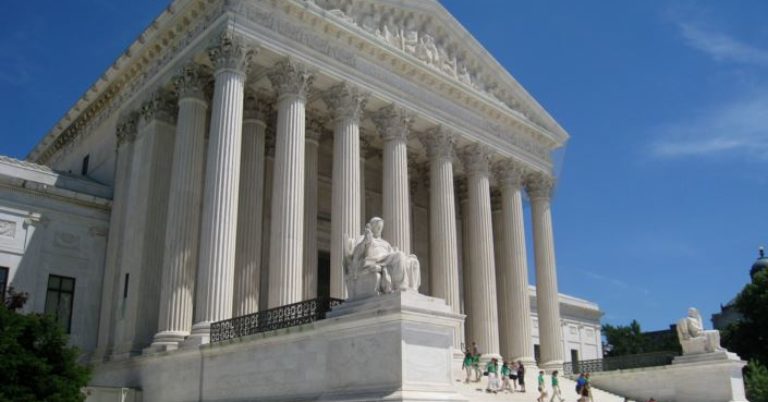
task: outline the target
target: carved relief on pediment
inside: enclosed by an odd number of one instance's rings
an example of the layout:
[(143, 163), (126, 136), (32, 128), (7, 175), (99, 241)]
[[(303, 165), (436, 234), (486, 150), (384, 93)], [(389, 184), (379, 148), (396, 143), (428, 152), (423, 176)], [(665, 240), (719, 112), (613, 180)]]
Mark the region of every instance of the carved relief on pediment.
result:
[(8, 238), (12, 239), (15, 238), (16, 230), (16, 222), (5, 220), (0, 220), (0, 237)]
[(526, 107), (512, 94), (497, 83), (492, 74), (488, 74), (460, 44), (446, 32), (442, 23), (434, 20), (432, 15), (422, 15), (390, 5), (348, 0), (304, 0), (308, 6), (319, 8), (329, 16), (346, 25), (358, 28), (375, 37), (385, 44), (413, 56), (428, 66), (458, 81), (490, 96), (513, 110), (519, 111), (522, 115), (534, 122), (534, 113)]

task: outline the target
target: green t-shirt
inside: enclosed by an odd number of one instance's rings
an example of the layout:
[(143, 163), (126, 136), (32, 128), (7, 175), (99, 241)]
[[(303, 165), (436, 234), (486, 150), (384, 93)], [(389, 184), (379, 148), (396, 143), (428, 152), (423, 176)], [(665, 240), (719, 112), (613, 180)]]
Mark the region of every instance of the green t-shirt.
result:
[(498, 373), (498, 366), (492, 362), (490, 362), (486, 365), (485, 370), (486, 371), (490, 373)]
[(551, 383), (553, 387), (558, 386), (559, 386), (559, 380), (557, 376), (552, 376), (551, 379)]
[(511, 371), (509, 367), (505, 365), (504, 364), (501, 368), (501, 375), (505, 376), (509, 376), (511, 373)]
[(540, 374), (538, 377), (538, 382), (539, 386), (543, 388), (544, 386), (544, 379), (543, 375)]

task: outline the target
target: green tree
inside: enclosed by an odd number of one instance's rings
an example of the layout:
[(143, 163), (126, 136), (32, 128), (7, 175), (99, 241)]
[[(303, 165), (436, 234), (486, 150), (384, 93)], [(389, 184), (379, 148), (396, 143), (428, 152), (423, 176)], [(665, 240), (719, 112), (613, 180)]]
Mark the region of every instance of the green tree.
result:
[(737, 353), (744, 360), (756, 360), (763, 365), (768, 365), (768, 270), (757, 271), (752, 279), (751, 283), (747, 284), (737, 296), (735, 300), (735, 306), (743, 318), (723, 331), (723, 343), (729, 350)]
[(745, 386), (748, 400), (752, 402), (768, 402), (768, 368), (756, 360), (752, 360), (745, 368), (744, 372), (745, 376)]
[(745, 286), (735, 299), (735, 307), (743, 317), (738, 322), (730, 325), (722, 334), (723, 345), (729, 350), (738, 354), (742, 359), (750, 361), (749, 365), (744, 369), (744, 377), (748, 400), (755, 402), (768, 402), (768, 344), (768, 270), (755, 272), (750, 283)]
[(648, 342), (643, 336), (639, 323), (635, 319), (627, 326), (619, 325), (615, 326), (608, 324), (602, 325), (602, 330), (607, 342), (609, 350), (607, 356), (619, 356), (642, 353), (646, 352)]
[(21, 314), (16, 311), (26, 298), (24, 294), (16, 293), (11, 290), (8, 297), (0, 307), (0, 373), (3, 384), (0, 388), (0, 401), (31, 402), (59, 402), (82, 401), (86, 398), (81, 391), (90, 378), (90, 369), (77, 363), (78, 353), (77, 349), (66, 345), (67, 337), (56, 321), (49, 316), (38, 314)]

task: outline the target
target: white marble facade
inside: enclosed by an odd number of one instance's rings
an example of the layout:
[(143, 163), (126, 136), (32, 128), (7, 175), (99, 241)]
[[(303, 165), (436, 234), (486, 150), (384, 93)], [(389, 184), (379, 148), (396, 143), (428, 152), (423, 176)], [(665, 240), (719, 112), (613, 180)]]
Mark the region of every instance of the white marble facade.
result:
[[(331, 265), (325, 285), (331, 297), (346, 297), (341, 262), (345, 236), (360, 233), (371, 216), (382, 216), (388, 224), (383, 237), (396, 248), (417, 255), (421, 264), (421, 292), (448, 300), (453, 312), (468, 315), (459, 340), (476, 341), (484, 352), (532, 362), (535, 344), (540, 344), (543, 367), (555, 367), (570, 359), (570, 350), (577, 349), (581, 360), (600, 357), (599, 310), (595, 304), (558, 294), (550, 202), (554, 184), (551, 151), (564, 146), (569, 135), (436, 1), (366, 0), (207, 1), (175, 0), (30, 153), (27, 160), (60, 171), (80, 171), (84, 156), (90, 157), (89, 179), (107, 185), (115, 198), (100, 211), (108, 215), (108, 244), (102, 244), (95, 289), (98, 323), (88, 328), (95, 341), (83, 346), (99, 361), (206, 343), (210, 322), (318, 296), (318, 254)], [(528, 299), (528, 263), (535, 267), (536, 298)], [(533, 227), (524, 227), (525, 204), (530, 200)], [(533, 239), (535, 253), (529, 261), (525, 253), (526, 236)]]

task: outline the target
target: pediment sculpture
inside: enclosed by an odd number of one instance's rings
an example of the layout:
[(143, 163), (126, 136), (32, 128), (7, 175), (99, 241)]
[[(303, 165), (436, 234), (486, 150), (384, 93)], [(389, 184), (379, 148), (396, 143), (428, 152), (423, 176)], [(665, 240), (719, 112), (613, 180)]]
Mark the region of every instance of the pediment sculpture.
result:
[(347, 287), (349, 300), (354, 300), (398, 292), (412, 291), (417, 293), (421, 282), (419, 261), (415, 255), (402, 252), (381, 237), (384, 224), (383, 218), (374, 217), (366, 225), (364, 233), (358, 239), (348, 238), (345, 243), (343, 266), (345, 281)]
[(720, 333), (716, 330), (704, 330), (702, 318), (699, 312), (696, 308), (692, 307), (688, 309), (688, 315), (677, 321), (677, 331), (679, 340), (683, 350), (683, 355), (689, 355), (718, 352), (724, 350), (720, 344)]

